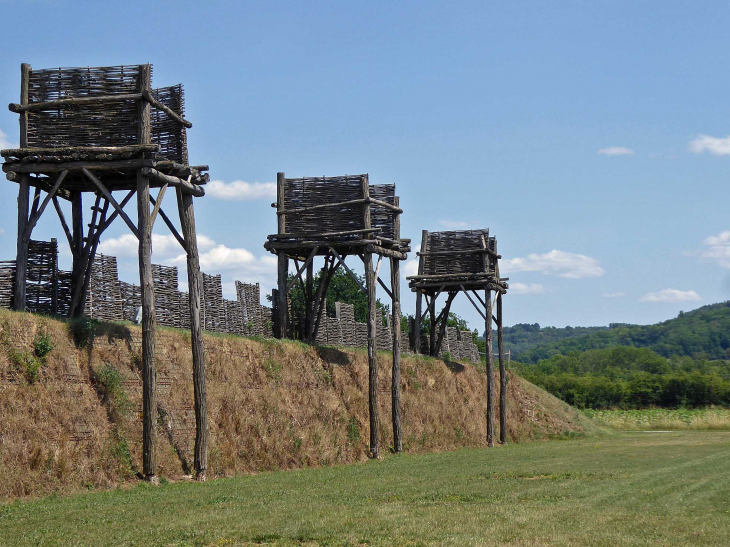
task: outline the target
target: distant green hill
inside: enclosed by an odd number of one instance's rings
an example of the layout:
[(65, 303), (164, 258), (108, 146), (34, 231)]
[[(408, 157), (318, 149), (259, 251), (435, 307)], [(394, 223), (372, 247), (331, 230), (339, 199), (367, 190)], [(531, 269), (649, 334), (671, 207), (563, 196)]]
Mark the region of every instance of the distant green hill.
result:
[(607, 327), (568, 327), (564, 328), (546, 327), (541, 329), (539, 325), (520, 324), (504, 329), (505, 349), (511, 350), (512, 359), (526, 363), (535, 363), (542, 359), (547, 359), (555, 355), (565, 355), (571, 352), (626, 346), (649, 348), (663, 357), (684, 356), (708, 359), (730, 359), (730, 301), (702, 307), (687, 313), (680, 312), (678, 317), (653, 325), (612, 324)]

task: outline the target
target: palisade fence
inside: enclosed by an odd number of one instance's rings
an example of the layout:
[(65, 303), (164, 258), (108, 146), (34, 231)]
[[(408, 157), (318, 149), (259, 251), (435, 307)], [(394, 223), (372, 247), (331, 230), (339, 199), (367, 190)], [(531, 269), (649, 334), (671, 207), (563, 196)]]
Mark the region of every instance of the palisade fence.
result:
[[(203, 285), (201, 308), (201, 321), (206, 331), (252, 336), (272, 337), (275, 330), (276, 310), (260, 304), (260, 285), (235, 281), (236, 301), (223, 298), (221, 276), (202, 273)], [(71, 296), (71, 273), (58, 269), (58, 246), (55, 238), (48, 242), (31, 240), (29, 247), (28, 272), (26, 280), (27, 308), (29, 312), (66, 316), (69, 311)], [(140, 286), (119, 280), (116, 257), (97, 254), (91, 272), (89, 288), (85, 303), (84, 315), (90, 318), (112, 321), (117, 320), (134, 321), (141, 306)], [(190, 316), (187, 293), (178, 289), (178, 271), (176, 267), (152, 264), (157, 321), (158, 325), (190, 329)], [(367, 324), (355, 321), (354, 305), (335, 302), (336, 317), (323, 315), (316, 341), (320, 345), (354, 347), (367, 347)], [(469, 332), (461, 333), (456, 329), (448, 329), (440, 355), (450, 354), (451, 358), (479, 362), (479, 354)], [(15, 261), (0, 261), (0, 307), (12, 308), (15, 267)], [(392, 350), (391, 315), (384, 313), (377, 329), (377, 346), (379, 350)], [(411, 353), (413, 340), (403, 336), (401, 340), (401, 351)], [(272, 300), (278, 302), (275, 293)]]

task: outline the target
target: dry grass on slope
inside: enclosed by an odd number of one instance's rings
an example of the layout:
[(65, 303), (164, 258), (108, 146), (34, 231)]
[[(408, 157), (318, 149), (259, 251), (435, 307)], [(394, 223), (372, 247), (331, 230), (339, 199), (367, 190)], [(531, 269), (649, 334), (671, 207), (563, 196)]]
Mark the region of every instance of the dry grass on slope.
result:
[[(132, 480), (141, 466), (141, 436), (140, 327), (126, 324), (65, 321), (0, 310), (0, 474), (0, 498), (31, 495), (89, 487), (106, 487)], [(368, 439), (367, 356), (364, 350), (311, 347), (297, 342), (205, 335), (211, 437), (209, 477), (276, 469), (349, 463), (366, 459)], [(486, 378), (481, 368), (422, 357), (403, 357), (402, 384), (404, 449), (409, 452), (426, 452), (485, 446)], [(194, 429), (190, 335), (182, 330), (159, 328), (156, 347), (158, 382), (158, 464), (162, 475), (175, 480), (191, 472)], [(583, 434), (593, 428), (590, 421), (561, 402), (518, 377), (512, 375), (508, 384), (509, 440), (513, 442)], [(379, 401), (382, 447), (391, 447), (390, 398), (391, 354), (379, 353)], [(42, 334), (54, 346), (42, 361), (34, 356), (34, 345)], [(35, 377), (27, 372), (29, 360), (39, 368)]]

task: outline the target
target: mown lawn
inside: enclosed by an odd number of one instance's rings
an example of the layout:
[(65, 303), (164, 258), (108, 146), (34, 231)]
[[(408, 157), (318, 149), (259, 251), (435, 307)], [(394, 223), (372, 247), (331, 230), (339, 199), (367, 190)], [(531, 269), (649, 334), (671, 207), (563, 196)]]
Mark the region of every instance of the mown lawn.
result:
[(129, 489), (0, 504), (0, 543), (11, 545), (227, 545), (239, 544), (372, 545), (730, 545), (730, 432), (683, 431), (668, 433), (623, 433), (580, 440), (541, 442), (491, 449), (474, 449), (440, 454), (392, 457), (380, 462), (289, 472), (277, 472), (197, 484), (187, 483), (169, 484), (156, 488), (142, 485)]
[(626, 430), (730, 430), (730, 409), (719, 407), (707, 407), (692, 409), (666, 409), (662, 408), (627, 410), (583, 410), (584, 414), (601, 424), (615, 429)]

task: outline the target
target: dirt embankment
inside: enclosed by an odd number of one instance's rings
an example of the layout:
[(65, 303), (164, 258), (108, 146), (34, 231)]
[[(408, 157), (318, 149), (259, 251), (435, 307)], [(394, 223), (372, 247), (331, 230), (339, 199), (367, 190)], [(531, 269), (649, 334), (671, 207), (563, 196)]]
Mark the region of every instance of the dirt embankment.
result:
[[(141, 329), (128, 324), (67, 322), (0, 309), (0, 477), (0, 498), (72, 491), (81, 488), (109, 487), (135, 480), (141, 465), (141, 385), (140, 381)], [(229, 336), (205, 335), (211, 441), (208, 474), (209, 478), (274, 469), (348, 463), (366, 459), (368, 433), (367, 358), (364, 350), (317, 348), (297, 343)], [(402, 362), (403, 444), (406, 452), (425, 452), (486, 445), (486, 375), (477, 367), (428, 358), (404, 357)], [(159, 328), (156, 348), (158, 379), (158, 460), (160, 475), (175, 480), (191, 472), (195, 421), (189, 332)], [(585, 433), (592, 427), (588, 420), (566, 405), (517, 376), (510, 376), (508, 386), (509, 440), (516, 442)], [(392, 446), (390, 414), (390, 353), (379, 354), (379, 396), (382, 447)]]

